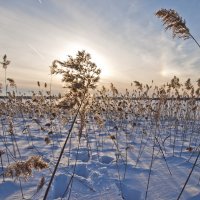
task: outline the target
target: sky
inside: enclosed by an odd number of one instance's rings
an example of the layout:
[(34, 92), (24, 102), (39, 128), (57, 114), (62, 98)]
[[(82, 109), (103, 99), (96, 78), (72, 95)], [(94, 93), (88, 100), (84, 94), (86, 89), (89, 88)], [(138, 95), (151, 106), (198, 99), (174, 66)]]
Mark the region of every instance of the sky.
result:
[[(19, 89), (29, 91), (37, 87), (37, 81), (50, 83), (50, 72), (49, 67), (54, 59), (67, 60), (68, 55), (76, 56), (77, 51), (84, 50), (91, 54), (92, 59), (102, 71), (101, 78), (99, 85), (107, 85), (112, 82), (121, 90), (130, 87), (131, 82), (136, 80), (145, 83), (151, 83), (152, 79), (158, 85), (168, 82), (174, 75), (178, 76), (182, 80), (189, 78), (195, 81), (200, 77), (200, 50), (192, 39), (185, 40), (177, 39), (173, 39), (170, 31), (165, 31), (161, 21), (154, 15), (159, 8), (174, 9), (186, 20), (186, 24), (189, 28), (192, 35), (200, 42), (200, 28), (199, 24), (200, 18), (200, 0), (124, 0), (0, 0), (0, 60), (6, 54), (11, 63), (8, 67), (7, 72), (7, 76), (14, 79)], [(61, 77), (55, 76), (53, 79), (53, 90), (58, 91), (62, 88)], [(0, 67), (0, 82), (4, 83), (4, 70)]]

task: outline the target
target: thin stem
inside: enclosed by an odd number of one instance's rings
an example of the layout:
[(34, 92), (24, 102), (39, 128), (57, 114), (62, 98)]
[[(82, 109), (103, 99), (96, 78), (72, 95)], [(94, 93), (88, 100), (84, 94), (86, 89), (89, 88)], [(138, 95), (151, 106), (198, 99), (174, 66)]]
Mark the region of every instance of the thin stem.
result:
[(7, 98), (7, 91), (6, 78), (7, 80), (6, 68), (5, 69), (5, 95)]
[(153, 148), (151, 160), (149, 171), (148, 179), (146, 191), (145, 196), (145, 200), (147, 199), (148, 192), (150, 180), (152, 170), (154, 158), (155, 146), (155, 142), (156, 140), (154, 136)]
[(199, 151), (195, 161), (189, 174), (186, 180), (186, 182), (185, 182), (183, 187), (177, 199), (178, 200), (179, 200), (188, 182), (195, 167), (197, 162), (200, 155), (200, 149)]
[(53, 180), (58, 167), (62, 156), (64, 152), (65, 147), (70, 136), (76, 120), (79, 112), (84, 100), (85, 96), (85, 93), (84, 95), (80, 105), (79, 106), (75, 116), (72, 122), (72, 124), (69, 130), (69, 132), (65, 141), (62, 148), (58, 159), (55, 167), (51, 177), (50, 181), (46, 190), (45, 193), (43, 200), (46, 200), (48, 195), (49, 190)]
[(193, 36), (193, 35), (189, 33), (190, 36), (198, 46), (200, 49), (200, 45), (197, 41)]

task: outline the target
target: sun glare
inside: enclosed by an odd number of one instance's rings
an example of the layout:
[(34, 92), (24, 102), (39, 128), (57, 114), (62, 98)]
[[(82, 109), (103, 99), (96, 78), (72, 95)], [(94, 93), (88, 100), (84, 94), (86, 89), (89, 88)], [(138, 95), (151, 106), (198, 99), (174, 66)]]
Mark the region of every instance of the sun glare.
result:
[(175, 75), (178, 76), (180, 75), (180, 72), (176, 71), (178, 70), (168, 69), (164, 69), (159, 73), (164, 77), (171, 77)]
[(103, 55), (92, 48), (91, 48), (87, 46), (74, 43), (69, 45), (64, 49), (64, 51), (58, 55), (58, 58), (62, 60), (66, 60), (68, 55), (75, 56), (76, 56), (77, 52), (83, 50), (84, 50), (90, 54), (92, 59), (91, 59), (101, 70), (101, 77), (103, 78), (107, 78), (111, 76), (112, 74), (110, 69), (109, 68), (109, 63)]

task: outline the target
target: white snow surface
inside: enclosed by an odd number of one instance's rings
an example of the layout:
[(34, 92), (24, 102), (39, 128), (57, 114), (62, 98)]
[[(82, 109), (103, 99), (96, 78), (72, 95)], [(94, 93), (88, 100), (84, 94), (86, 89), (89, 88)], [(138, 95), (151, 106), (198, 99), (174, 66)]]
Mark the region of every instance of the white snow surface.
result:
[[(92, 200), (144, 200), (145, 197), (153, 148), (152, 126), (148, 126), (146, 134), (142, 134), (143, 128), (143, 122), (137, 123), (133, 130), (128, 123), (117, 128), (111, 123), (107, 123), (101, 131), (92, 119), (87, 125), (83, 132), (80, 143), (80, 147), (78, 147), (78, 134), (79, 120), (74, 126), (70, 140), (68, 142), (52, 184), (47, 199), (51, 200), (55, 199), (60, 200), (60, 199), (83, 200), (87, 199)], [(24, 160), (33, 155), (40, 155), (49, 164), (49, 168), (41, 171), (34, 171), (33, 176), (26, 181), (21, 178), (23, 192), (25, 199), (39, 200), (43, 198), (48, 184), (59, 155), (61, 148), (68, 133), (71, 123), (61, 126), (59, 121), (53, 121), (53, 134), (49, 134), (51, 141), (50, 145), (45, 143), (44, 138), (48, 136), (49, 128), (44, 125), (49, 121), (44, 118), (39, 119), (38, 125), (33, 119), (27, 117), (24, 119), (16, 116), (13, 122), (15, 132), (12, 138), (8, 132), (9, 126), (6, 118), (1, 118), (1, 132), (0, 149), (7, 151), (9, 150), (17, 160)], [(181, 141), (177, 134), (177, 137), (173, 156), (173, 145), (174, 133), (172, 129), (172, 133), (171, 144), (168, 137), (163, 145), (160, 139), (160, 143), (164, 151), (166, 163), (158, 144), (156, 142), (152, 169), (147, 196), (147, 200), (176, 200), (185, 182), (197, 155), (197, 152), (187, 150), (188, 143), (189, 139), (186, 138), (181, 153)], [(3, 173), (8, 165), (8, 159), (4, 153), (2, 159), (3, 166), (0, 170), (1, 175), (0, 186), (0, 200), (18, 200), (22, 198), (19, 179), (5, 177), (3, 182)], [(199, 160), (180, 199), (182, 200), (200, 200), (200, 162)], [(37, 193), (37, 186), (42, 176), (45, 176), (45, 184)], [(162, 127), (161, 138), (164, 140), (168, 135)], [(194, 135), (194, 139), (193, 143), (199, 142), (199, 135)], [(66, 188), (73, 174), (72, 183), (66, 192)], [(9, 155), (9, 162), (14, 162), (13, 157)], [(30, 133), (26, 133), (25, 127), (29, 127)], [(20, 151), (21, 157), (16, 149), (16, 143)], [(116, 139), (111, 139), (109, 135), (114, 135)], [(166, 161), (172, 174), (170, 176)], [(138, 156), (141, 151), (141, 155), (137, 163)], [(5, 140), (7, 140), (7, 150), (5, 144)], [(46, 129), (42, 130), (39, 124)], [(16, 155), (14, 155), (14, 149), (15, 147)]]

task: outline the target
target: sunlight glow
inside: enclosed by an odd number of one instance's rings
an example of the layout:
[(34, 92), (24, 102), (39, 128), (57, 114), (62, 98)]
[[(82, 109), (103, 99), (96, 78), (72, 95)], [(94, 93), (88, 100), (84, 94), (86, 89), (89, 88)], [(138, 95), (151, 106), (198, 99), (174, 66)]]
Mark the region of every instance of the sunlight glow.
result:
[(112, 74), (110, 69), (109, 68), (109, 63), (103, 55), (92, 48), (89, 47), (85, 45), (82, 45), (77, 43), (73, 43), (64, 48), (64, 50), (59, 54), (58, 55), (58, 59), (65, 60), (66, 60), (68, 55), (75, 56), (76, 56), (77, 52), (80, 51), (84, 50), (91, 55), (91, 59), (101, 70), (101, 77), (103, 78), (107, 78), (111, 76)]
[(164, 69), (159, 73), (164, 77), (171, 77), (175, 75), (178, 76), (180, 75), (180, 72), (176, 71), (178, 70), (168, 69)]

